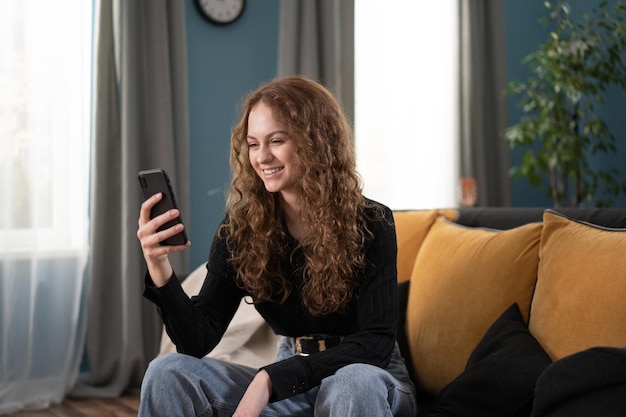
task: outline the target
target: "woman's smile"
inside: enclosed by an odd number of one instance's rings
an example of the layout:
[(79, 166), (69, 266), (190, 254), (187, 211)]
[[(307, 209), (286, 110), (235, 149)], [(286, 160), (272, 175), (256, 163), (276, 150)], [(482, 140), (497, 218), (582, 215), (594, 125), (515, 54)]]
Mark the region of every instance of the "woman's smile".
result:
[(269, 175), (267, 176), (274, 174), (283, 170), (282, 166), (281, 168), (265, 169), (263, 170), (264, 174)]

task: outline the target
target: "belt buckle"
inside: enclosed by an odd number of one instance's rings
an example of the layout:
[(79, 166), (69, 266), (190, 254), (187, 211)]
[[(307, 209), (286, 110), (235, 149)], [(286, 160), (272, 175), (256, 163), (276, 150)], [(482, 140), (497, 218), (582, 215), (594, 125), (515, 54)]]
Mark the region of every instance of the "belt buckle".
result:
[(296, 351), (299, 356), (309, 356), (311, 353), (304, 353), (301, 340), (313, 340), (317, 342), (317, 352), (324, 352), (327, 348), (326, 343), (326, 339), (321, 337), (311, 336), (303, 336), (295, 338), (295, 343)]
[(295, 340), (296, 351), (299, 356), (307, 356), (311, 355), (309, 353), (305, 353), (303, 352), (301, 340), (310, 340), (314, 338), (311, 336), (302, 336), (300, 337), (296, 337)]

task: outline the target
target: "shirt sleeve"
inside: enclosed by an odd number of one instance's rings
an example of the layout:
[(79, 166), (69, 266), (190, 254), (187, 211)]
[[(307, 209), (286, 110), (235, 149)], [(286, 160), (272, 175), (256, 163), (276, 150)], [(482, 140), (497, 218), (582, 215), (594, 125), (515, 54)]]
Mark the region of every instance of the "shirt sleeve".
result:
[(154, 303), (164, 323), (166, 332), (176, 346), (178, 352), (200, 357), (205, 356), (215, 347), (223, 335), (239, 306), (243, 293), (230, 278), (230, 271), (227, 264), (227, 250), (225, 240), (220, 238), (216, 235), (211, 247), (207, 269), (207, 274), (199, 295), (190, 297), (184, 292), (175, 274), (171, 277), (167, 284), (161, 287), (155, 287), (150, 276), (146, 273), (145, 282), (144, 297)]
[(321, 383), (322, 379), (333, 374), (343, 366), (354, 363), (369, 364), (385, 368), (388, 364), (395, 345), (398, 317), (396, 254), (397, 250), (395, 228), (391, 211), (385, 207), (385, 217), (370, 225), (374, 236), (366, 250), (366, 266), (363, 280), (356, 299), (357, 319), (357, 331), (344, 337), (339, 345), (322, 352), (307, 356), (296, 356), (262, 367), (271, 377), (273, 391), (269, 401), (278, 401), (305, 392)]

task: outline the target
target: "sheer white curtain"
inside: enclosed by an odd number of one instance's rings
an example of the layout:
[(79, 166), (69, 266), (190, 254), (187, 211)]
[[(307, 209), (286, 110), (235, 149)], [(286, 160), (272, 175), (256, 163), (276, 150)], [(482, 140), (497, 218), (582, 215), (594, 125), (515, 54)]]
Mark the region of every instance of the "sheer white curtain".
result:
[(3, 0), (0, 16), (0, 414), (23, 408), (40, 408), (60, 401), (74, 384), (78, 374), (85, 333), (83, 310), (85, 289), (84, 272), (87, 258), (88, 232), (88, 192), (91, 32), (91, 1), (77, 0), (42, 1), (38, 0)]
[(454, 0), (426, 2), (410, 0), (388, 0), (382, 8), (379, 2), (355, 2), (355, 137), (358, 167), (363, 178), (365, 195), (389, 205), (393, 209), (452, 207), (458, 204), (458, 77), (458, 2)]

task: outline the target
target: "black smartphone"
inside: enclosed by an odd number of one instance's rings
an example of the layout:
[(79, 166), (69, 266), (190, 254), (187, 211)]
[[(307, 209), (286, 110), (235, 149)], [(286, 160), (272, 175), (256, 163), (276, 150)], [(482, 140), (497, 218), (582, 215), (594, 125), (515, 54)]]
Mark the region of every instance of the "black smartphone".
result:
[[(178, 208), (172, 186), (166, 171), (162, 169), (152, 169), (148, 170), (143, 170), (138, 173), (138, 177), (145, 201), (156, 193), (162, 193), (163, 197), (152, 209), (150, 217), (153, 218), (170, 210)], [(188, 239), (184, 229), (183, 231), (175, 235), (160, 242), (163, 245), (184, 245)], [(165, 230), (183, 221), (180, 215), (176, 218), (162, 225), (157, 231)]]

